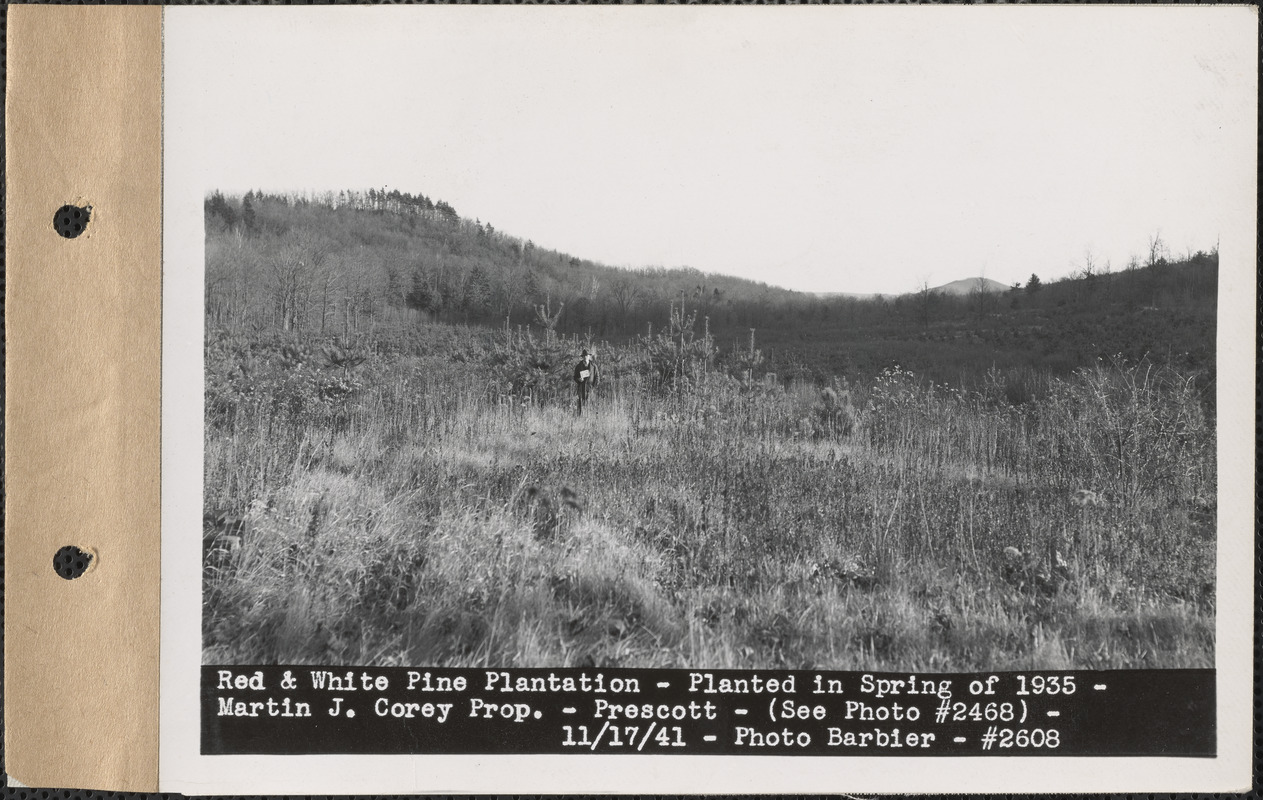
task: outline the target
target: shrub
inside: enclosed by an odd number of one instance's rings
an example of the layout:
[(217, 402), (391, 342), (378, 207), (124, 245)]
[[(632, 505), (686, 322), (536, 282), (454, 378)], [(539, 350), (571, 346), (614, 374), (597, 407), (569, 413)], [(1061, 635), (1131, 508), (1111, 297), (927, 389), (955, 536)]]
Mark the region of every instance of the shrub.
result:
[(819, 438), (832, 438), (850, 436), (855, 432), (858, 424), (858, 413), (853, 404), (849, 384), (844, 377), (840, 379), (835, 378), (832, 385), (821, 389), (819, 400), (813, 408), (813, 434)]
[(1069, 380), (1053, 380), (1047, 401), (1040, 405), (1040, 434), (1045, 451), (1097, 488), (1108, 488), (1127, 500), (1158, 491), (1173, 497), (1214, 498), (1214, 436), (1194, 375), (1182, 375), (1169, 367), (1158, 367), (1146, 361), (1130, 364), (1114, 358), (1078, 372)]

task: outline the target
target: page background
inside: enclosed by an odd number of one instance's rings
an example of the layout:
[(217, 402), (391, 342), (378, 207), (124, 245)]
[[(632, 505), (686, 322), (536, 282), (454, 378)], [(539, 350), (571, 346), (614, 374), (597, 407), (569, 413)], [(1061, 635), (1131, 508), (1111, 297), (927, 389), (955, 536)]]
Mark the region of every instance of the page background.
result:
[[(647, 16), (625, 14), (618, 9), (342, 8), (164, 8), (164, 195), (162, 652), (160, 790), (195, 794), (320, 794), (449, 792), (979, 792), (1228, 791), (1248, 788), (1251, 765), (1252, 618), (1253, 612), (1253, 468), (1254, 422), (1256, 113), (1235, 132), (1241, 180), (1231, 219), (1225, 219), (1221, 241), (1218, 392), (1220, 495), (1217, 638), (1219, 759), (1110, 758), (832, 758), (629, 756), (205, 757), (199, 756), (200, 543), (203, 434), (203, 198), (217, 184), (216, 164), (206, 162), (205, 115), (233, 112), (202, 107), (208, 65), (188, 56), (208, 15), (238, 15), (243, 31), (260, 21), (280, 22), (294, 14), (337, 16), (340, 25), (375, 25), (398, 14), (429, 14), (436, 25), (500, 15), (516, 18), (525, 25), (572, 13), (603, 14), (634, 38)], [(1257, 11), (1251, 8), (1201, 8), (1235, 22), (1235, 31), (1222, 45), (1245, 55), (1249, 93), (1241, 102), (1256, 103)], [(816, 13), (890, 13), (894, 10), (854, 8), (778, 10), (740, 9), (752, 25), (793, 25)], [(959, 15), (991, 15), (1001, 29), (1006, 14), (1031, 13), (1028, 9), (926, 9), (903, 9), (897, 13), (945, 13), (946, 24)], [(1098, 20), (1119, 10), (1067, 7), (1038, 10), (1060, 21)], [(655, 9), (654, 25), (678, 15), (734, 13), (737, 9)], [(245, 149), (240, 157), (247, 161), (266, 157)], [(1150, 8), (1132, 13), (1166, 13), (1174, 9)]]

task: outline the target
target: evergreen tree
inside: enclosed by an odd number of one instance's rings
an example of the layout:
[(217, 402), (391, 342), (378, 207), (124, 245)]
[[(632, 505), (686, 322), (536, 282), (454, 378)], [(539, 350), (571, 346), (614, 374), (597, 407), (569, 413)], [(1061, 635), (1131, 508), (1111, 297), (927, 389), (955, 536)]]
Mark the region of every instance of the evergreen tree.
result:
[(242, 201), (242, 221), (247, 232), (252, 232), (256, 230), (257, 224), (257, 214), (255, 208), (255, 193), (252, 191), (248, 191)]

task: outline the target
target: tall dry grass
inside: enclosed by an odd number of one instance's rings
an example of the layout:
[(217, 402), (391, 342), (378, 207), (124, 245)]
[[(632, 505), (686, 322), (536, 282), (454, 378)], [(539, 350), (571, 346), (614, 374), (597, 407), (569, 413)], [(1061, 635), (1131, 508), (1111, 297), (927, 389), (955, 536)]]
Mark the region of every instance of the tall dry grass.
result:
[(651, 342), (603, 355), (612, 366), (589, 413), (574, 415), (565, 386), (549, 395), (510, 389), (505, 370), (537, 370), (530, 386), (554, 386), (546, 376), (569, 367), (535, 341), (526, 367), (488, 336), (444, 332), (446, 350), (428, 344), (373, 352), (354, 370), (331, 365), (317, 346), (213, 336), (207, 348), (205, 659), (208, 663), (326, 663), (530, 666), (547, 665), (954, 670), (1046, 667), (1168, 667), (1213, 665), (1215, 493), (1214, 429), (1188, 377), (1144, 365), (1100, 364), (1067, 380), (993, 375), (973, 392), (932, 385), (902, 370), (889, 370), (871, 381), (818, 388), (723, 374), (686, 349), (655, 361)]

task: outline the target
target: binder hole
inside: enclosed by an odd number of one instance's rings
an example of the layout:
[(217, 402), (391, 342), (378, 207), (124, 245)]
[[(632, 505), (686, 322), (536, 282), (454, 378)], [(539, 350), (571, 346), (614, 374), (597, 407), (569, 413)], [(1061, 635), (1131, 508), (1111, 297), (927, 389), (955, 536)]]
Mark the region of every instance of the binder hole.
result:
[(90, 220), (91, 207), (80, 207), (72, 205), (64, 205), (54, 215), (53, 225), (58, 234), (65, 238), (74, 238), (81, 234)]
[(53, 557), (53, 569), (62, 579), (73, 580), (81, 576), (89, 567), (93, 559), (93, 555), (74, 546), (66, 546), (59, 549)]

